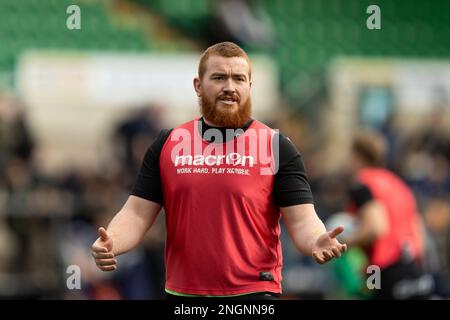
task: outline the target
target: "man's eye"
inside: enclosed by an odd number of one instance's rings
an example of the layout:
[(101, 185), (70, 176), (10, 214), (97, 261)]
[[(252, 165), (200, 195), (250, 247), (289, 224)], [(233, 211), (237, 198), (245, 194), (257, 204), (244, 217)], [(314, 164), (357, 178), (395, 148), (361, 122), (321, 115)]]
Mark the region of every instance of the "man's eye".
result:
[(212, 78), (215, 80), (222, 80), (225, 78), (222, 76), (216, 76)]

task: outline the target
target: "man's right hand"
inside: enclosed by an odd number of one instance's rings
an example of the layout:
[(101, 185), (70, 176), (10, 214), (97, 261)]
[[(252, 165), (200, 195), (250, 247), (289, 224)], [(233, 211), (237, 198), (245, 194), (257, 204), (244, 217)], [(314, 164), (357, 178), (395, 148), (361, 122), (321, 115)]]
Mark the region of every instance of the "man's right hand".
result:
[(92, 246), (92, 255), (94, 258), (96, 264), (100, 270), (105, 271), (114, 271), (117, 267), (117, 262), (114, 258), (114, 255), (112, 251), (113, 247), (113, 242), (111, 238), (103, 227), (100, 227), (98, 230), (99, 237)]

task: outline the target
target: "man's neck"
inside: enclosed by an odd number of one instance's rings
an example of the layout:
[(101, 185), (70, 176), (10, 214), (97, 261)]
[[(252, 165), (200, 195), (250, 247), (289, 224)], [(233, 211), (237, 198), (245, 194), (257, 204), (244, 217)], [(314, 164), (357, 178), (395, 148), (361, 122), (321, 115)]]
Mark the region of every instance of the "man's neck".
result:
[[(247, 121), (245, 125), (239, 128), (234, 128), (220, 127), (213, 124), (212, 122), (208, 121), (203, 117), (202, 117), (199, 122), (199, 130), (201, 134), (202, 137), (204, 137), (206, 131), (213, 128), (219, 130), (222, 134), (223, 139), (219, 140), (222, 141), (228, 141), (229, 139), (238, 137), (241, 133), (239, 132), (245, 131), (249, 128), (253, 121), (251, 118)], [(228, 129), (234, 130), (234, 135), (227, 134)], [(206, 139), (206, 140), (211, 142), (213, 140)]]
[(205, 117), (202, 117), (203, 121), (208, 125), (211, 127), (219, 127), (219, 126), (206, 119)]

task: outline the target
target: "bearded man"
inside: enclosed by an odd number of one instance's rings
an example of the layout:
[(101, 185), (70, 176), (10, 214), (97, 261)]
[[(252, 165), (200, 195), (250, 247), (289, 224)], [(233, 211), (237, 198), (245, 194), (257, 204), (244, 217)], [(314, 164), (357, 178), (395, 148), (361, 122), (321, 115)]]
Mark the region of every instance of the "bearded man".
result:
[(106, 230), (102, 227), (98, 228), (99, 237), (92, 246), (93, 256), (98, 267), (105, 272), (117, 269), (115, 257), (136, 247), (154, 222), (160, 210), (164, 207), (167, 234), (165, 256), (166, 274), (165, 291), (169, 299), (185, 299), (193, 297), (221, 297), (245, 299), (278, 299), (282, 291), (281, 284), (282, 258), (279, 221), (283, 218), (291, 239), (299, 251), (312, 257), (321, 264), (338, 257), (346, 250), (346, 245), (338, 242), (336, 236), (344, 230), (342, 226), (328, 232), (315, 212), (312, 195), (301, 156), (289, 139), (251, 117), (251, 96), (252, 76), (250, 59), (243, 49), (231, 42), (221, 42), (210, 47), (201, 55), (197, 77), (192, 81), (198, 97), (202, 116), (172, 129), (163, 130), (147, 151), (135, 185), (122, 209), (114, 217)]

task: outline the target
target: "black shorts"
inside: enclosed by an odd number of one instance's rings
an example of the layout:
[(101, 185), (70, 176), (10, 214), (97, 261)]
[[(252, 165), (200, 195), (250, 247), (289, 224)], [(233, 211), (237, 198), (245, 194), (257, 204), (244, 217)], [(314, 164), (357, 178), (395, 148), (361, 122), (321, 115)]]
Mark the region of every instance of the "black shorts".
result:
[(374, 299), (381, 300), (423, 300), (430, 299), (434, 288), (434, 280), (432, 276), (424, 271), (420, 264), (412, 260), (408, 261), (400, 261), (389, 266), (381, 270), (381, 288), (377, 290), (374, 290)]

